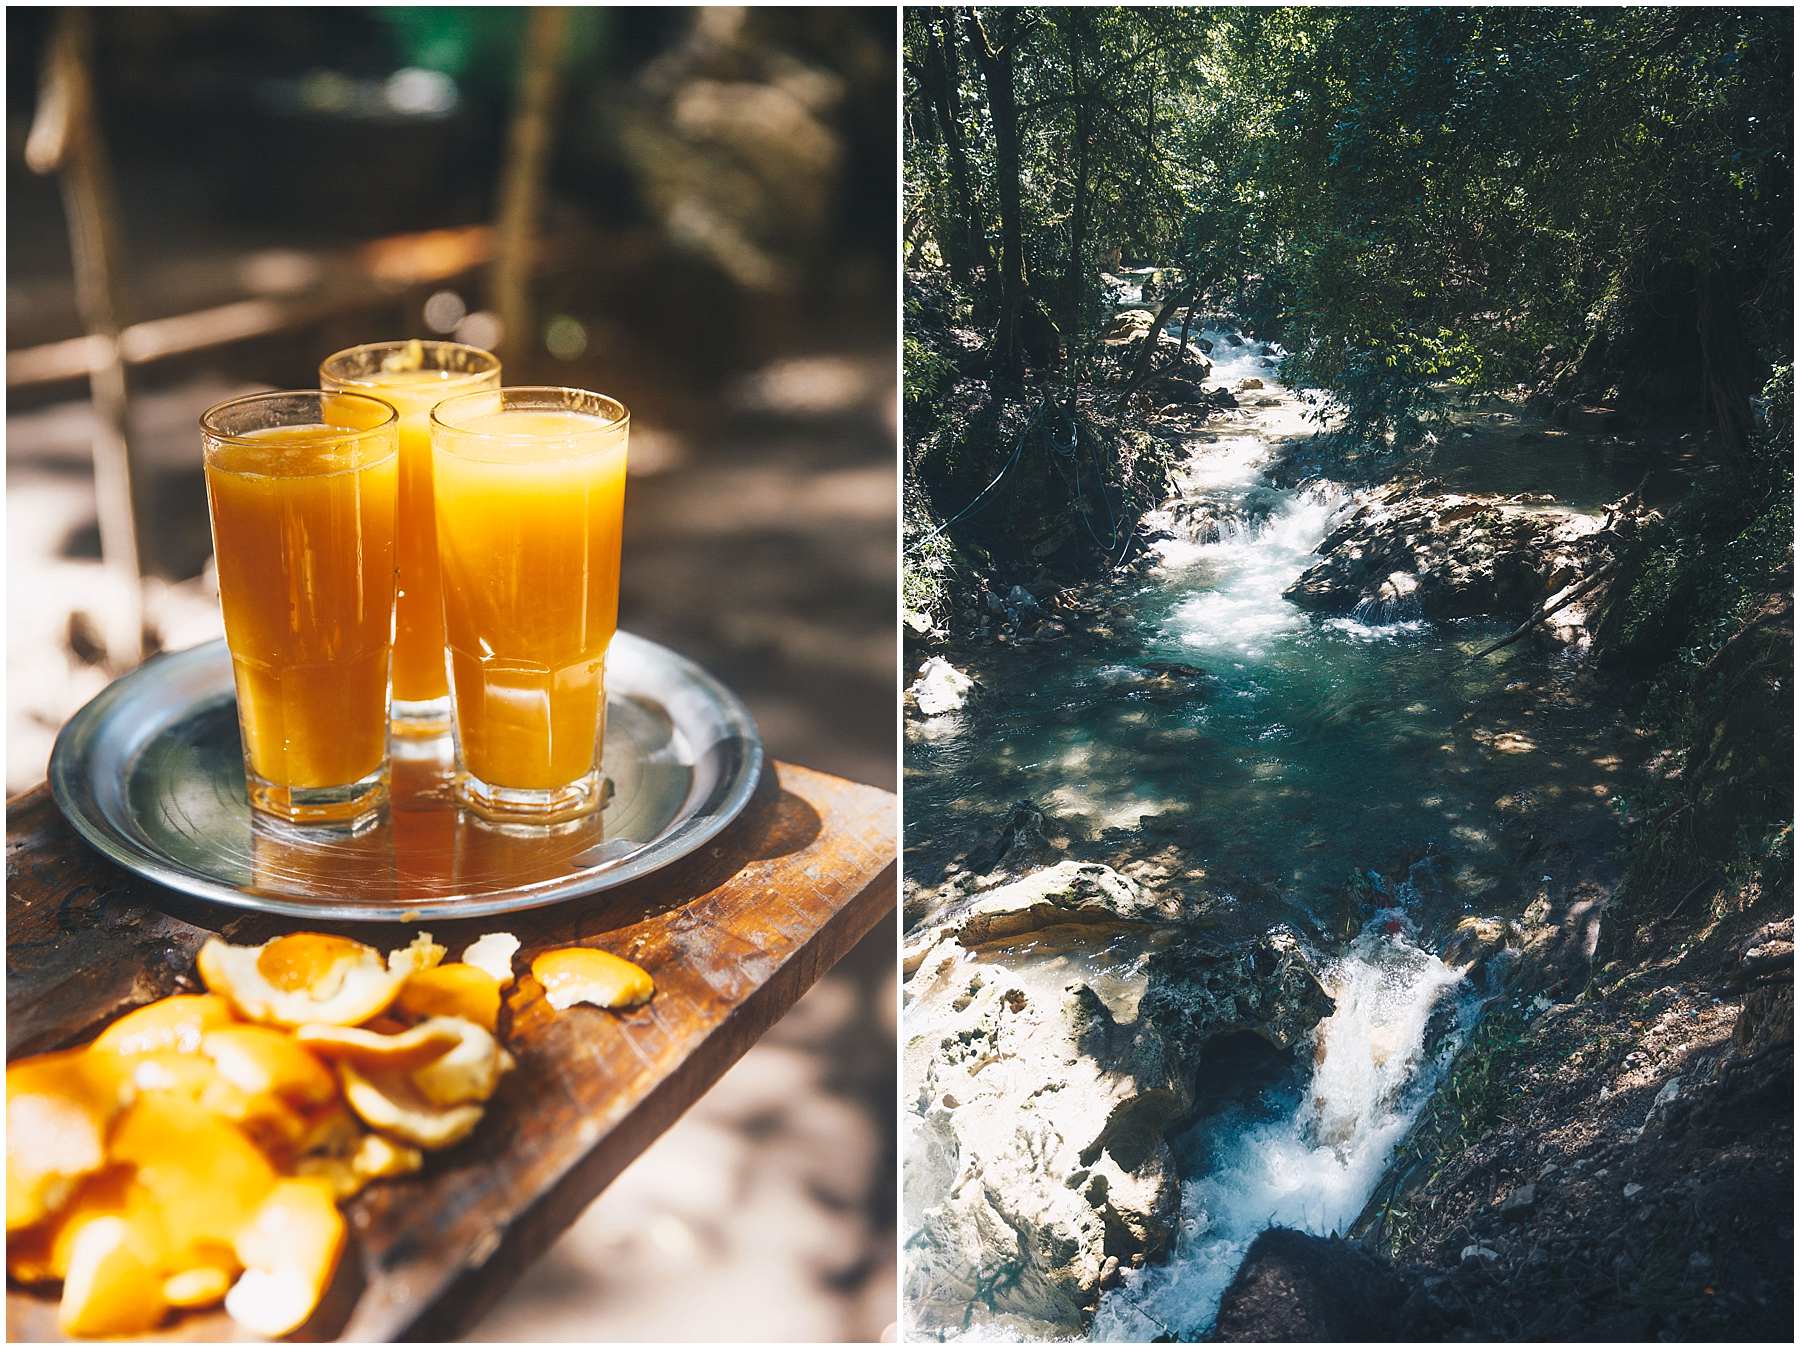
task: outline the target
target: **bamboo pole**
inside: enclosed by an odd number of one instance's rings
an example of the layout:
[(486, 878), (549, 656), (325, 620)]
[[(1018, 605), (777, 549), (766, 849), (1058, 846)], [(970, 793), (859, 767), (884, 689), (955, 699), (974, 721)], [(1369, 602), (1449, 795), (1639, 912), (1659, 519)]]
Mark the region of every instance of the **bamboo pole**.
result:
[(91, 71), (92, 11), (71, 7), (61, 9), (46, 58), (38, 111), (27, 140), (26, 162), (35, 173), (58, 174), (68, 220), (78, 310), (89, 340), (88, 378), (98, 427), (92, 452), (103, 566), (114, 578), (124, 604), (121, 613), (109, 605), (101, 623), (107, 663), (115, 669), (132, 667), (142, 659), (144, 623), (139, 523), (127, 423), (127, 385), (119, 341), (121, 305), (117, 263), (116, 209), (109, 166), (95, 108)]
[(500, 353), (509, 364), (526, 356), (532, 349), (533, 322), (530, 287), (551, 144), (552, 118), (560, 88), (561, 58), (567, 13), (559, 7), (535, 7), (529, 14), (521, 59), (520, 87), (509, 135), (507, 155), (502, 174), (492, 295), (501, 326)]

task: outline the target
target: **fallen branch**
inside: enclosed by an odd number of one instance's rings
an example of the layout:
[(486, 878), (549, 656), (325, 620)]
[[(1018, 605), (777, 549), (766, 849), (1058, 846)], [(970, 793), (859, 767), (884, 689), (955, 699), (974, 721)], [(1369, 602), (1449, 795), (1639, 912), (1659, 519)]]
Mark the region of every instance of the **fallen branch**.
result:
[(1681, 913), (1696, 896), (1725, 878), (1722, 872), (1715, 870), (1696, 883), (1678, 899), (1676, 903), (1657, 920), (1658, 925), (1671, 921), (1677, 914)]
[(1535, 613), (1511, 633), (1471, 656), (1467, 663), (1473, 663), (1519, 640), (1544, 621), (1594, 589), (1617, 571), (1617, 563), (1609, 563), (1597, 572), (1563, 591)]

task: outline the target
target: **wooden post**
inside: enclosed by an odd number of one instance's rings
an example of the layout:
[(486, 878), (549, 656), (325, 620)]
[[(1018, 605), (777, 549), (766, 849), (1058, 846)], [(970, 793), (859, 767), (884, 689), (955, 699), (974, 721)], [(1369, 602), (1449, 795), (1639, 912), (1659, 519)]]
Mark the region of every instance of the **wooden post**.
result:
[(509, 364), (532, 351), (533, 323), (530, 284), (551, 141), (552, 118), (559, 90), (566, 12), (556, 7), (537, 7), (530, 12), (522, 51), (519, 94), (513, 117), (501, 183), (496, 257), (492, 284), (493, 303), (501, 324), (500, 353)]
[(93, 452), (98, 519), (104, 568), (113, 576), (125, 608), (121, 615), (110, 603), (101, 617), (107, 664), (117, 670), (136, 665), (143, 655), (143, 602), (139, 532), (128, 434), (126, 374), (119, 347), (121, 307), (117, 271), (116, 210), (108, 162), (95, 108), (91, 74), (92, 10), (72, 7), (61, 9), (46, 60), (39, 106), (24, 152), (30, 169), (40, 174), (58, 173), (68, 219), (78, 312), (90, 340), (89, 383), (98, 425)]

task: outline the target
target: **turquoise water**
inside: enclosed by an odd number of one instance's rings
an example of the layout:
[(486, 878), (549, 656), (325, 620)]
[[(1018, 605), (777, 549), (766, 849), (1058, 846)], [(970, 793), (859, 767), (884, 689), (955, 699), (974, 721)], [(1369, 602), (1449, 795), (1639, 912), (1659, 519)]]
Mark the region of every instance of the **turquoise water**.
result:
[[(1146, 846), (1176, 849), (1194, 869), (1195, 903), (1253, 905), (1273, 917), (1326, 918), (1352, 871), (1392, 871), (1431, 851), (1445, 880), (1469, 903), (1506, 880), (1523, 839), (1508, 836), (1513, 819), (1549, 786), (1593, 793), (1601, 750), (1573, 654), (1525, 642), (1471, 664), (1469, 657), (1510, 626), (1481, 620), (1437, 626), (1396, 614), (1370, 621), (1309, 615), (1283, 599), (1346, 499), (1341, 490), (1288, 491), (1270, 487), (1262, 473), (1278, 443), (1311, 433), (1298, 403), (1284, 397), (1278, 407), (1243, 409), (1193, 449), (1180, 493), (1247, 520), (1213, 543), (1167, 543), (1155, 571), (1125, 594), (1142, 624), (1138, 639), (1095, 654), (1067, 645), (993, 649), (971, 670), (986, 686), (961, 712), (908, 726), (906, 805), (913, 878), (930, 883), (934, 843), (1023, 797), (1092, 834), (1110, 828), (1136, 830)], [(1583, 511), (1630, 488), (1634, 465), (1607, 466), (1550, 447)], [(1195, 695), (1149, 694), (1135, 686), (1143, 666), (1170, 660), (1200, 667), (1210, 677)], [(1518, 450), (1467, 475), (1503, 489), (1507, 466), (1522, 490), (1545, 479)], [(1229, 383), (1249, 372), (1273, 381), (1266, 364), (1241, 356), (1214, 372)]]

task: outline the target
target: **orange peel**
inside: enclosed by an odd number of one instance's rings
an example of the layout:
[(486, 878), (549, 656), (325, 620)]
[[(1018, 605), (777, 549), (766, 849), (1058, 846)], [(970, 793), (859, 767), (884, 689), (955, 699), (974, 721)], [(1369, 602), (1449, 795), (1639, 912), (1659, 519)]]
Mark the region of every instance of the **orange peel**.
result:
[(392, 971), (379, 952), (359, 942), (328, 934), (305, 932), (278, 937), (259, 946), (236, 946), (213, 937), (202, 946), (196, 961), (206, 988), (227, 998), (237, 1013), (250, 1021), (289, 1027), (311, 1024), (360, 1025), (385, 1012), (397, 996), (409, 970)]
[(654, 995), (654, 985), (650, 975), (640, 967), (608, 952), (586, 947), (566, 947), (541, 953), (531, 963), (532, 974), (544, 988), (547, 1001), (558, 1012), (583, 1001), (604, 1008), (616, 1009), (642, 1005)]
[(232, 1283), (233, 1269), (217, 1264), (195, 1265), (167, 1276), (163, 1281), (162, 1296), (168, 1306), (180, 1309), (197, 1309), (217, 1305), (225, 1296)]
[(417, 972), (409, 976), (395, 1003), (395, 1010), (408, 1017), (455, 1016), (474, 1022), (490, 1032), (496, 1029), (501, 998), (501, 984), (488, 970), (466, 962), (452, 962)]
[(252, 1025), (235, 1025), (209, 1031), (201, 1040), (201, 1052), (210, 1060), (221, 1078), (246, 1094), (271, 1096), (301, 1110), (321, 1109), (336, 1100), (336, 1084), (328, 1068), (294, 1036), (271, 1028)]
[(85, 1337), (128, 1336), (148, 1330), (161, 1320), (165, 1312), (162, 1278), (153, 1260), (147, 1257), (126, 1219), (106, 1215), (84, 1223), (74, 1237), (59, 1309), (59, 1325), (66, 1334)]
[(6, 1073), (6, 1203), (8, 1232), (38, 1224), (60, 1209), (72, 1196), (83, 1179), (106, 1164), (108, 1131), (132, 1091), (126, 1064), (114, 1056), (73, 1050), (30, 1057), (8, 1065)]
[(419, 932), (408, 946), (391, 951), (387, 958), (388, 968), (395, 973), (413, 974), (436, 966), (443, 961), (447, 949), (433, 940), (429, 932)]
[(372, 1128), (429, 1152), (451, 1147), (471, 1133), (482, 1117), (483, 1106), (473, 1103), (439, 1106), (428, 1099), (405, 1072), (383, 1067), (366, 1067), (346, 1061), (339, 1068), (345, 1099), (356, 1115)]
[(295, 1032), (295, 1040), (328, 1059), (406, 1071), (422, 1066), (454, 1049), (462, 1041), (462, 1031), (448, 1018), (433, 1018), (399, 1032), (385, 1033), (366, 1028), (329, 1025), (300, 1026)]
[(239, 1325), (272, 1339), (294, 1332), (312, 1316), (334, 1276), (345, 1245), (346, 1227), (331, 1184), (317, 1177), (287, 1177), (276, 1182), (248, 1222), (238, 1231), (233, 1250), (245, 1271), (225, 1295), (225, 1310)]
[(484, 935), (466, 947), (461, 956), (461, 963), (472, 965), (489, 973), (502, 989), (514, 983), (513, 961), (521, 945), (519, 937), (507, 932), (495, 932)]
[(215, 994), (177, 994), (160, 999), (126, 1013), (107, 1026), (88, 1048), (93, 1050), (124, 1055), (164, 1052), (196, 1053), (202, 1038), (208, 1031), (236, 1024), (237, 1019), (227, 999)]
[[(131, 1336), (150, 1330), (170, 1311), (219, 1305), (243, 1328), (271, 1338), (292, 1333), (313, 1317), (341, 1262), (347, 1227), (337, 1204), (379, 1179), (417, 1172), (427, 1150), (451, 1147), (475, 1128), (513, 1058), (495, 1034), (504, 987), (512, 983), (516, 936), (493, 932), (466, 947), (463, 961), (444, 964), (445, 949), (425, 933), (386, 955), (360, 942), (325, 933), (299, 932), (247, 947), (211, 938), (196, 956), (207, 993), (169, 996), (121, 1015), (85, 1048), (23, 1058), (7, 1069), (8, 1275), (22, 1284), (62, 1283), (59, 1323), (70, 1336)], [(553, 959), (548, 969), (559, 990), (568, 982)]]
[(409, 1077), (422, 1095), (434, 1106), (445, 1107), (487, 1100), (497, 1087), (501, 1075), (514, 1066), (512, 1057), (487, 1030), (472, 1022), (460, 1018), (442, 1017), (421, 1024), (425, 1026), (440, 1026), (458, 1035), (458, 1042), (446, 1053), (412, 1070)]
[(136, 1167), (136, 1179), (153, 1199), (162, 1218), (172, 1268), (210, 1262), (221, 1247), (228, 1248), (277, 1181), (274, 1165), (240, 1128), (197, 1103), (174, 1093), (152, 1092), (137, 1099), (119, 1119), (108, 1151), (112, 1160)]
[(351, 1198), (375, 1180), (417, 1173), (423, 1166), (423, 1152), (412, 1145), (357, 1128), (351, 1140), (339, 1149), (303, 1156), (295, 1165), (295, 1174), (321, 1178), (330, 1184), (339, 1200)]

